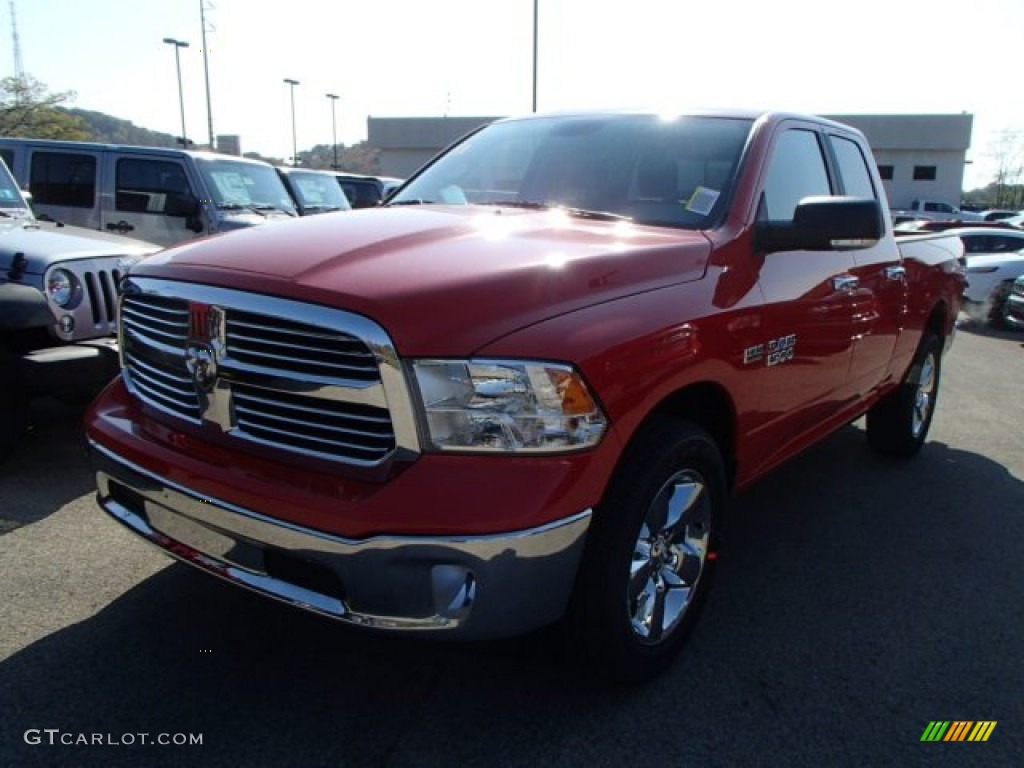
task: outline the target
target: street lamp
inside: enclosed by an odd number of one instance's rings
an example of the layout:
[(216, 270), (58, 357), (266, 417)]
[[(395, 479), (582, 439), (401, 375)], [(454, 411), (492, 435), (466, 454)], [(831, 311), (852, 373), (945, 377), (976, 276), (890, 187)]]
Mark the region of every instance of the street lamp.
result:
[(180, 112), (181, 116), (181, 139), (183, 147), (187, 148), (188, 143), (185, 125), (185, 115), (183, 99), (183, 95), (182, 80), (180, 64), (180, 48), (189, 47), (188, 42), (177, 40), (173, 38), (164, 38), (163, 43), (174, 45), (178, 83)]
[(337, 143), (336, 120), (336, 103), (339, 97), (335, 94), (329, 93), (325, 96), (331, 100), (332, 118), (333, 153), (333, 161), (332, 168), (336, 170), (338, 169), (338, 150)]
[(538, 0), (534, 0), (533, 7), (533, 78), (532, 101), (532, 112), (537, 113), (537, 83), (538, 61)]
[(282, 81), (290, 86), (291, 104), (292, 133), (293, 135), (293, 145), (292, 166), (298, 165), (297, 148), (295, 115), (294, 86), (301, 84), (297, 80), (286, 78)]

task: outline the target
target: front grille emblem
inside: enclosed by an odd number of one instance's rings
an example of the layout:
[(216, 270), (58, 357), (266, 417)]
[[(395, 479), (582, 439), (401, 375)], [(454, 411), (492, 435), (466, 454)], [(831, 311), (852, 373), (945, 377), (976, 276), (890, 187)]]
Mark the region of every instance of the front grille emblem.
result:
[(209, 344), (194, 340), (188, 340), (185, 351), (185, 364), (198, 390), (208, 394), (213, 388), (217, 378), (217, 366), (216, 355), (213, 347)]

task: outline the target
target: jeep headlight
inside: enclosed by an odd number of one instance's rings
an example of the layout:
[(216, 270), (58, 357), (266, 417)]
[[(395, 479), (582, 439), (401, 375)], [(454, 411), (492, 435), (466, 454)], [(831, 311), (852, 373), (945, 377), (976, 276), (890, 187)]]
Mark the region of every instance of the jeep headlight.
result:
[(74, 301), (77, 285), (77, 281), (73, 274), (64, 269), (59, 268), (51, 271), (47, 280), (47, 292), (50, 299), (60, 307), (64, 308), (69, 306)]
[(412, 364), (425, 413), (425, 420), (431, 447), (438, 450), (504, 452), (560, 452), (586, 449), (598, 444), (608, 422), (579, 373), (570, 366), (556, 363), (480, 359), (476, 360), (419, 360)]

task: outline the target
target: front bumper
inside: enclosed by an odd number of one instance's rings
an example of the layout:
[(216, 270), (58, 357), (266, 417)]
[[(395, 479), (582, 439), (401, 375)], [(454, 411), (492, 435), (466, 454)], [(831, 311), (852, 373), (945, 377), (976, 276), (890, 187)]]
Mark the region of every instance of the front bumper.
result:
[(94, 397), (119, 371), (119, 362), (117, 342), (112, 336), (58, 346), (32, 350), (24, 354), (18, 361), (20, 377), (27, 392), (32, 396), (53, 395), (58, 397), (75, 398), (81, 396)]
[(566, 610), (591, 515), (590, 509), (539, 527), (507, 533), (470, 536), (376, 536), (356, 541), (268, 517), (219, 499), (203, 497), (129, 461), (96, 442), (90, 441), (97, 475), (98, 503), (114, 518), (168, 554), (233, 583), (302, 608), (352, 624), (384, 630), (427, 631), (453, 638), (476, 639), (520, 634), (556, 621)]
[(1004, 306), (1003, 318), (1008, 327), (1019, 329), (1024, 329), (1024, 296), (1012, 292), (1007, 298), (1006, 304)]

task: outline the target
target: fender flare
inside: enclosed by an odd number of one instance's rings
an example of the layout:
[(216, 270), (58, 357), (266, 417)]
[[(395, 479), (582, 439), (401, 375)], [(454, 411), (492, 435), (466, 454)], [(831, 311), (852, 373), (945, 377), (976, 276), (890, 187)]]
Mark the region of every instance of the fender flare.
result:
[(31, 286), (12, 283), (0, 284), (0, 331), (8, 331), (25, 330), (43, 327), (50, 327), (56, 323), (56, 318), (45, 297), (39, 290)]

